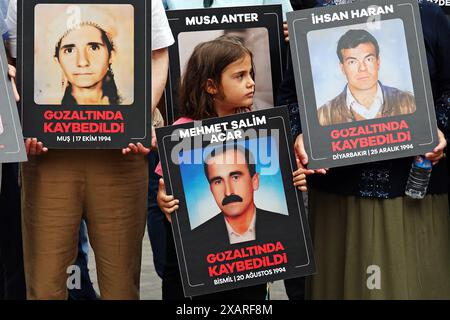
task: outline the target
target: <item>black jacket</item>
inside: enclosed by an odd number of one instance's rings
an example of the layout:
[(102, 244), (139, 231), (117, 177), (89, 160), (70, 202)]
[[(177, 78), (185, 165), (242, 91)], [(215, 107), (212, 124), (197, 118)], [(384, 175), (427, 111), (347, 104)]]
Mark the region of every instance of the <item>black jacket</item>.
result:
[[(192, 231), (196, 234), (197, 241), (206, 245), (211, 248), (222, 248), (230, 246), (228, 232), (223, 213), (220, 213), (215, 216)], [(257, 208), (256, 211), (256, 223), (255, 221), (256, 242), (262, 242), (268, 239), (276, 239), (279, 235), (283, 233), (283, 229), (288, 221), (288, 216), (264, 210)]]

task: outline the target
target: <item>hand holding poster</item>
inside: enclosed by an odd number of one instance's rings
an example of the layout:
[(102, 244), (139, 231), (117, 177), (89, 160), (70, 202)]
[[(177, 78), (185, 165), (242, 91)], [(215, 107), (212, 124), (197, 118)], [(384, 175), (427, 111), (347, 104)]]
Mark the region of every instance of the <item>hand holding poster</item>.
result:
[(400, 1), (362, 1), (351, 4), (300, 11), (288, 14), (294, 67), (299, 102), (306, 149), (309, 155), (311, 168), (332, 167), (390, 159), (421, 154), (431, 151), (438, 143), (435, 115), (418, 8), (416, 0)]
[(8, 64), (4, 46), (0, 43), (0, 70), (1, 74), (0, 83), (0, 163), (26, 161), (27, 158), (18, 114), (17, 107), (11, 84), (11, 80), (8, 77)]
[(150, 112), (151, 96), (148, 92), (150, 88), (151, 62), (150, 20), (151, 12), (150, 1), (113, 1), (98, 0), (93, 3), (86, 3), (74, 0), (55, 1), (19, 0), (19, 7), (19, 59), (19, 80), (22, 97), (22, 118), (25, 137), (36, 137), (48, 147), (61, 148), (121, 148), (131, 143), (141, 142), (147, 146), (150, 141)]
[(295, 156), (292, 147), (287, 110), (283, 107), (212, 119), (156, 129), (158, 148), (163, 168), (167, 194), (172, 194), (180, 201), (179, 210), (172, 216), (172, 224), (185, 296), (205, 294), (311, 274), (315, 269), (310, 237), (301, 194), (292, 185), (292, 172), (296, 169)]

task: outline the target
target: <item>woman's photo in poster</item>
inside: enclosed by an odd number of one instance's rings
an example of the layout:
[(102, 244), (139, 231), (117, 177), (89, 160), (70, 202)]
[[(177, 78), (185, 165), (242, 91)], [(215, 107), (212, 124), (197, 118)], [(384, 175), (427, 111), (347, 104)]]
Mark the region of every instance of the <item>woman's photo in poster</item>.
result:
[(198, 44), (212, 40), (224, 35), (230, 35), (238, 37), (243, 43), (253, 54), (253, 58), (255, 78), (255, 88), (254, 103), (252, 107), (253, 111), (265, 109), (274, 106), (273, 95), (271, 67), (269, 39), (267, 28), (250, 28), (252, 29), (232, 30), (216, 30), (200, 31), (184, 32), (180, 33), (178, 37), (180, 65), (180, 74), (182, 79), (184, 74), (186, 65), (194, 49)]
[(365, 120), (411, 114), (416, 111), (416, 104), (412, 82), (409, 59), (403, 23), (401, 19), (390, 19), (370, 24), (360, 24), (334, 28), (310, 31), (307, 35), (315, 94), (318, 120), (320, 125), (325, 126)]
[(41, 105), (63, 105), (68, 107), (79, 105), (131, 105), (134, 100), (134, 9), (132, 5), (124, 4), (38, 4), (35, 8), (34, 98), (35, 103)]

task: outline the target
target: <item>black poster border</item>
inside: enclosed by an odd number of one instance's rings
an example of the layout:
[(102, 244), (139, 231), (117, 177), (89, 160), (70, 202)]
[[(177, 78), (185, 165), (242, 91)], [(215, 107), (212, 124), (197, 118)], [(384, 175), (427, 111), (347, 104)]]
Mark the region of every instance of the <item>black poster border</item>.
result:
[[(165, 111), (167, 119), (167, 124), (172, 124), (178, 117), (179, 113), (177, 104), (178, 90), (180, 78), (180, 72), (178, 36), (181, 33), (188, 32), (212, 30), (230, 30), (237, 29), (266, 28), (268, 32), (269, 40), (272, 78), (273, 100), (275, 105), (277, 89), (284, 77), (284, 72), (286, 64), (286, 46), (284, 42), (283, 29), (283, 17), (281, 5), (262, 5), (260, 6), (248, 6), (226, 7), (173, 10), (166, 11), (169, 22), (175, 41), (173, 45), (169, 47), (169, 76), (164, 94), (165, 100)], [(237, 14), (245, 14), (248, 13), (254, 13), (258, 14), (258, 18), (263, 17), (256, 22), (243, 22), (204, 24), (200, 25), (188, 26), (184, 23), (186, 17), (219, 16)]]
[[(279, 107), (225, 117), (192, 122), (175, 126), (170, 126), (156, 129), (159, 153), (165, 180), (166, 192), (175, 196), (180, 202), (180, 207), (172, 216), (172, 228), (185, 296), (193, 296), (229, 290), (284, 279), (308, 275), (315, 272), (315, 262), (312, 250), (311, 238), (302, 195), (292, 184), (292, 173), (296, 167), (292, 136), (290, 134), (290, 128), (288, 112), (286, 107)], [(274, 129), (279, 129), (279, 162), (289, 217), (289, 224), (293, 226), (295, 237), (290, 238), (287, 246), (295, 244), (295, 253), (307, 261), (304, 265), (288, 265), (289, 269), (286, 273), (260, 276), (244, 281), (214, 285), (213, 280), (203, 276), (202, 281), (193, 281), (190, 276), (194, 271), (202, 268), (192, 251), (193, 243), (189, 237), (190, 227), (187, 207), (180, 166), (169, 160), (174, 149), (178, 150), (179, 129), (187, 129), (221, 123), (229, 123), (234, 120), (243, 120), (252, 119), (253, 116), (260, 117), (264, 115), (267, 119), (267, 124), (253, 127), (253, 129), (270, 132)], [(194, 138), (190, 138), (191, 149), (213, 145), (221, 145), (223, 142), (211, 143), (207, 141), (199, 142)], [(250, 243), (244, 242), (240, 244), (226, 245), (232, 250), (246, 247)], [(265, 242), (257, 239), (250, 244), (257, 245)], [(288, 252), (288, 258), (295, 259), (292, 252)], [(186, 146), (186, 138), (183, 138), (183, 146)], [(199, 278), (198, 272), (194, 277)], [(293, 230), (286, 230), (285, 234)], [(304, 240), (298, 242), (299, 237)]]
[[(119, 149), (127, 146), (130, 142), (135, 143), (140, 142), (145, 146), (149, 146), (151, 139), (151, 114), (150, 110), (151, 102), (151, 63), (150, 59), (151, 45), (151, 0), (134, 1), (129, 0), (18, 0), (18, 38), (17, 47), (18, 57), (17, 61), (18, 69), (18, 88), (22, 98), (20, 102), (20, 113), (25, 137), (36, 137), (48, 147), (58, 149)], [(44, 114), (45, 110), (58, 111), (104, 111), (106, 106), (98, 105), (64, 106), (49, 104), (37, 104), (34, 100), (34, 75), (34, 69), (35, 58), (34, 54), (35, 30), (34, 7), (39, 4), (69, 4), (92, 5), (117, 5), (124, 4), (133, 6), (134, 14), (134, 73), (133, 100), (131, 104), (125, 105), (108, 105), (106, 110), (121, 113), (123, 120), (112, 121), (98, 119), (92, 120), (78, 120), (74, 118), (65, 121), (72, 123), (83, 122), (108, 125), (114, 122), (124, 127), (116, 132), (66, 132), (44, 133)], [(55, 120), (54, 123), (64, 122), (64, 120)]]
[[(361, 163), (378, 161), (418, 155), (431, 151), (438, 141), (436, 120), (430, 80), (428, 70), (418, 5), (416, 0), (390, 1), (375, 0), (368, 2), (362, 2), (317, 8), (288, 13), (288, 24), (291, 36), (291, 49), (304, 138), (305, 147), (309, 156), (309, 165), (311, 169), (337, 167)], [(370, 6), (383, 6), (392, 4), (395, 8), (395, 12), (375, 17), (377, 23), (393, 19), (399, 19), (403, 22), (410, 65), (410, 69), (417, 109), (414, 113), (389, 117), (323, 126), (320, 125), (317, 117), (315, 92), (307, 36), (308, 32), (312, 31), (352, 25), (366, 23), (368, 18), (364, 17), (313, 24), (311, 20), (313, 15), (330, 14), (353, 10), (366, 9)], [(392, 121), (399, 121), (406, 120), (410, 129), (411, 139), (410, 143), (398, 146), (405, 149), (397, 149), (394, 143), (392, 149), (383, 149), (378, 146), (357, 148), (343, 152), (332, 152), (331, 147), (331, 130), (337, 130), (355, 128)]]

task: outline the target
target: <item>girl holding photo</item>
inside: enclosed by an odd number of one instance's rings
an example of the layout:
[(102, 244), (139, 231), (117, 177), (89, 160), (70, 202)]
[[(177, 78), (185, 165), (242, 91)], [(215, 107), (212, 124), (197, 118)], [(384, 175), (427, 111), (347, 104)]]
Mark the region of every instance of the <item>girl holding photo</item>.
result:
[[(179, 124), (211, 118), (227, 116), (243, 112), (251, 111), (255, 89), (253, 58), (252, 53), (237, 37), (225, 35), (213, 40), (199, 44), (195, 49), (188, 62), (180, 87), (180, 99), (181, 117), (174, 124)], [(251, 299), (264, 300), (267, 295), (266, 285), (262, 284), (213, 294), (200, 297), (204, 299)], [(160, 179), (159, 188), (157, 197), (158, 205), (170, 222), (172, 212), (178, 209), (178, 200), (166, 194), (164, 180)], [(302, 168), (293, 173), (293, 184), (302, 191), (306, 191), (306, 179)], [(163, 176), (160, 163), (155, 171), (161, 176)]]

